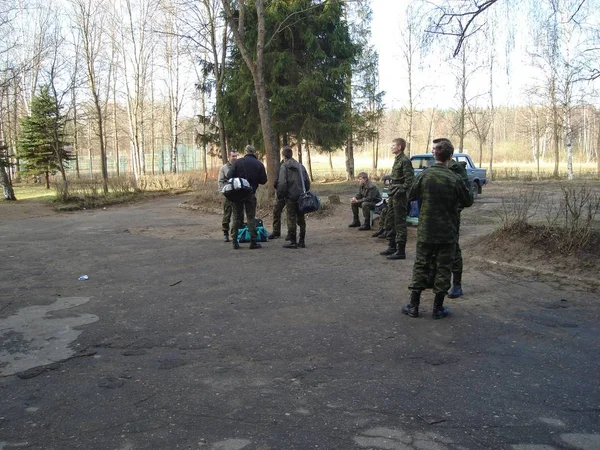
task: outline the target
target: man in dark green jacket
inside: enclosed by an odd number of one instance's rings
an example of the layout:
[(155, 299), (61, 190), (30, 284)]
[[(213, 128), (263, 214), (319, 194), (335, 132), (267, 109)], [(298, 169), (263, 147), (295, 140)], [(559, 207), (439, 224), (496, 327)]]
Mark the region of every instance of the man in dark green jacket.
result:
[(407, 227), (406, 222), (408, 201), (407, 200), (407, 194), (411, 186), (414, 179), (414, 170), (411, 161), (404, 153), (406, 146), (406, 141), (402, 138), (397, 138), (392, 141), (391, 149), (395, 157), (391, 175), (391, 183), (388, 203), (391, 207), (390, 214), (393, 210), (393, 219), (394, 227), (393, 231), (388, 238), (388, 248), (380, 253), (387, 256), (387, 260), (406, 259), (405, 251), (407, 236)]
[(410, 303), (402, 308), (402, 312), (412, 317), (418, 317), (421, 292), (427, 288), (427, 280), (432, 262), (435, 258), (435, 276), (433, 289), (435, 296), (433, 311), (433, 319), (440, 319), (448, 315), (448, 308), (443, 306), (444, 298), (450, 286), (451, 268), (458, 231), (458, 205), (469, 206), (474, 202), (467, 187), (461, 179), (448, 168), (454, 149), (452, 144), (447, 138), (434, 142), (433, 152), (436, 163), (419, 174), (408, 193), (408, 201), (417, 200), (419, 204), (419, 222), (417, 232), (417, 245), (411, 285), (409, 287), (411, 294)]
[[(285, 199), (285, 206), (287, 213), (287, 220), (289, 243), (283, 245), (284, 248), (294, 249), (299, 248), (305, 248), (306, 223), (305, 218), (305, 214), (298, 210), (298, 200), (304, 191), (310, 190), (310, 180), (306, 170), (303, 165), (292, 158), (293, 154), (292, 149), (288, 146), (284, 146), (281, 151), (283, 162), (280, 167), (278, 176), (277, 193), (278, 198)], [(299, 238), (297, 241), (297, 227), (299, 227)]]
[[(359, 227), (359, 231), (369, 230), (371, 229), (370, 220), (371, 211), (374, 210), (376, 204), (381, 201), (382, 197), (378, 188), (375, 184), (370, 181), (366, 172), (361, 172), (358, 174), (359, 192), (350, 200), (353, 214), (353, 220), (349, 225), (349, 227)], [(362, 209), (364, 220), (364, 225), (360, 226), (359, 213), (359, 209)]]

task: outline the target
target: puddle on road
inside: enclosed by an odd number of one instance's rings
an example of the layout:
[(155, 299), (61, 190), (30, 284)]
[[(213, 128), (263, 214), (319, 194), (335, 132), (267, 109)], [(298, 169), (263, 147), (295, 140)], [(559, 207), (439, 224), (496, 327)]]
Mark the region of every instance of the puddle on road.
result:
[(0, 376), (12, 375), (29, 369), (54, 363), (70, 357), (76, 352), (69, 348), (69, 344), (76, 340), (83, 330), (74, 329), (100, 320), (98, 316), (90, 314), (77, 314), (67, 317), (52, 317), (50, 313), (77, 307), (88, 302), (91, 297), (68, 297), (61, 298), (49, 305), (42, 306), (38, 305), (22, 308), (16, 314), (0, 319)]

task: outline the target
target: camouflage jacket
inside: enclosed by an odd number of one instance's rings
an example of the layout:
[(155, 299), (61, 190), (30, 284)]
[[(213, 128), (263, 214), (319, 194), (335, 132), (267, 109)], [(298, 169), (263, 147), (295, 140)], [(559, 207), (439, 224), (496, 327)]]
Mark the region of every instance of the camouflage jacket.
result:
[(222, 166), (219, 170), (218, 181), (219, 191), (222, 191), (223, 187), (224, 187), (228, 180), (227, 176), (227, 173), (231, 167), (232, 163), (228, 162)]
[(365, 184), (360, 186), (358, 194), (357, 193), (355, 197), (358, 203), (369, 202), (376, 203), (380, 202), (382, 198), (379, 190), (377, 186), (369, 181)]
[(419, 217), (417, 241), (423, 243), (433, 243), (440, 244), (456, 242), (459, 219), (458, 205), (462, 204), (466, 207), (472, 204), (473, 200), (465, 183), (443, 163), (435, 163), (434, 165), (420, 173), (416, 178), (408, 194), (408, 201), (417, 200), (419, 205)]
[(395, 157), (391, 175), (391, 194), (394, 195), (399, 192), (405, 193), (409, 191), (414, 179), (414, 170), (410, 159), (403, 152)]

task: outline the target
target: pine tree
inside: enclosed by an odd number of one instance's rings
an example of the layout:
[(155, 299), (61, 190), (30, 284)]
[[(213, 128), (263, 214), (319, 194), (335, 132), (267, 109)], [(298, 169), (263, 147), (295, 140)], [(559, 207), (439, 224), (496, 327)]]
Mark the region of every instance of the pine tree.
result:
[(49, 177), (60, 171), (65, 179), (64, 169), (66, 165), (72, 158), (65, 148), (64, 133), (65, 118), (60, 113), (60, 107), (55, 99), (50, 95), (48, 87), (46, 86), (41, 88), (39, 95), (33, 97), (31, 104), (31, 115), (23, 118), (21, 122), (22, 132), (17, 146), (19, 155), (23, 164), (22, 169), (28, 174), (45, 176), (46, 189), (50, 189)]

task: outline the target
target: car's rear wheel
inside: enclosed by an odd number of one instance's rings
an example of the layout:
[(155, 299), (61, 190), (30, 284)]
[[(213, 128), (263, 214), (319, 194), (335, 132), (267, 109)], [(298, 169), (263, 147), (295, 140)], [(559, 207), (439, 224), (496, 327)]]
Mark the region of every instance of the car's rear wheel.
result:
[(472, 196), (474, 200), (476, 199), (479, 193), (479, 184), (476, 182), (472, 182), (471, 184), (471, 188)]

